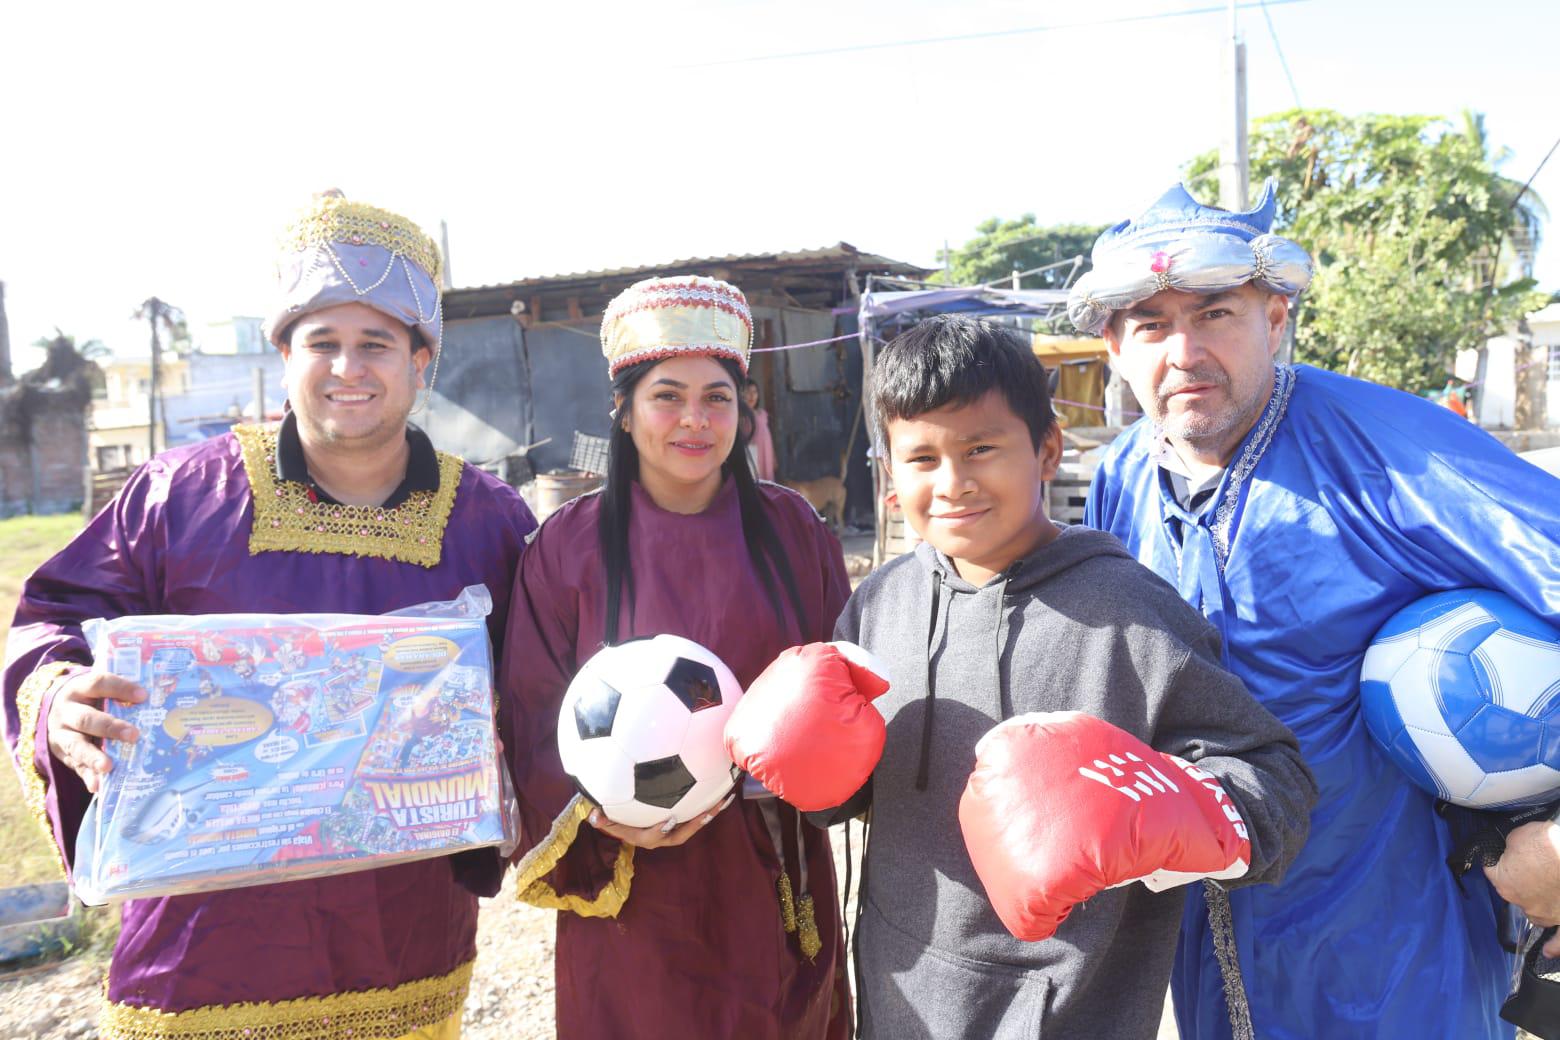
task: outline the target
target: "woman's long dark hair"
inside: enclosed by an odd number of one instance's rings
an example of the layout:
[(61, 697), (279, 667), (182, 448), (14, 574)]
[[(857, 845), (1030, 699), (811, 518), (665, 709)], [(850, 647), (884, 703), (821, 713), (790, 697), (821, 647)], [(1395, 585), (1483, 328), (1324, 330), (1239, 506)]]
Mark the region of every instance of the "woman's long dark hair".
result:
[[(607, 477), (602, 496), (598, 533), (606, 572), (605, 645), (618, 643), (619, 616), (625, 589), (632, 606), (634, 581), (628, 543), (632, 483), (639, 479), (639, 457), (630, 433), (624, 429), (620, 416), (631, 409), (633, 394), (641, 379), (660, 361), (649, 360), (623, 368), (612, 381), (613, 398), (620, 401), (609, 439)], [(782, 584), (795, 616), (798, 635), (805, 636), (801, 598), (794, 576), (785, 564), (785, 553), (767, 513), (749, 463), (746, 449), (752, 424), (752, 415), (740, 396), (745, 378), (735, 360), (716, 358), (732, 379), (739, 411), (738, 430), (733, 448), (721, 468), (723, 477), (734, 482), (738, 496), (744, 541), (751, 561), (781, 626), (787, 625), (780, 589)]]

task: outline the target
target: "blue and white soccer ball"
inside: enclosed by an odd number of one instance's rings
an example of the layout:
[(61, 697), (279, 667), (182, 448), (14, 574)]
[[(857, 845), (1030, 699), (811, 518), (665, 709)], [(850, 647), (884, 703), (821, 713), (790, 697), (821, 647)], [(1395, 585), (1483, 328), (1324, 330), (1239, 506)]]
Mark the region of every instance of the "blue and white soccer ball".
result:
[(1560, 631), (1501, 593), (1480, 589), (1462, 589), (1425, 596), (1397, 613), (1381, 628), (1363, 659), (1361, 693), (1366, 726), (1391, 759), (1423, 789), (1447, 801), (1479, 810), (1541, 804), (1560, 797)]

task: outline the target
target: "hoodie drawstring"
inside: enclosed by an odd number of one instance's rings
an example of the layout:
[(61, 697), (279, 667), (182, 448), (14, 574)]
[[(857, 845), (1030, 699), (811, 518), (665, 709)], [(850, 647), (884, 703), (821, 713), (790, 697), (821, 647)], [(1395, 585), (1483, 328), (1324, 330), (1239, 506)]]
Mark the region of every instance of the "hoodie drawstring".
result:
[(915, 788), (919, 791), (926, 791), (929, 780), (929, 763), (935, 705), (935, 686), (931, 660), (939, 627), (940, 616), (946, 605), (942, 587), (945, 579), (941, 570), (935, 570), (930, 599), (930, 616), (924, 663), (925, 694), (921, 746)]
[(1009, 706), (1004, 700), (1002, 678), (1002, 660), (1005, 647), (1006, 621), (1005, 601), (1007, 586), (1018, 567), (1011, 567), (1002, 573), (996, 592), (997, 621), (995, 627), (996, 640), (994, 657), (995, 697), (999, 721), (1006, 721), (1010, 715)]
[[(934, 673), (931, 662), (939, 631), (945, 629), (950, 598), (944, 594), (945, 574), (939, 569), (934, 571), (930, 603), (930, 616), (924, 665), (925, 693), (920, 752), (915, 787), (919, 791), (925, 791), (929, 783), (930, 756), (936, 703)], [(996, 612), (994, 659), (995, 675), (995, 701), (1000, 719), (1005, 720), (1009, 715), (1008, 707), (1004, 702), (1002, 686), (1002, 657), (1007, 627), (1005, 604), (1007, 587), (1019, 568), (1015, 566), (1002, 573), (995, 591)]]

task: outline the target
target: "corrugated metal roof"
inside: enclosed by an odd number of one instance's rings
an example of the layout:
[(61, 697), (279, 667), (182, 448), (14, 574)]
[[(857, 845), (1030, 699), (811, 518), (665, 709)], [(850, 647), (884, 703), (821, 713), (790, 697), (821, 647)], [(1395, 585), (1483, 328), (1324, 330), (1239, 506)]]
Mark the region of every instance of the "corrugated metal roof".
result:
[(858, 267), (904, 274), (928, 273), (931, 269), (864, 252), (844, 241), (831, 246), (802, 250), (688, 258), (662, 263), (570, 273), (533, 276), (510, 282), (471, 286), (458, 286), (448, 292), (456, 293), (532, 287), (555, 283), (613, 279), (677, 269), (697, 273), (699, 268), (761, 264), (773, 264), (788, 266), (850, 262)]

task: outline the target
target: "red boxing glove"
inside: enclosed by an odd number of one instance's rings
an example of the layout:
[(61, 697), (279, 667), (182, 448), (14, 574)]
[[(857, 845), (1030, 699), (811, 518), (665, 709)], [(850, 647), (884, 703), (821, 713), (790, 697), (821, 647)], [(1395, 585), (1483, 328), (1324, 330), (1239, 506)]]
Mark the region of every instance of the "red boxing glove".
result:
[(973, 865), (999, 918), (1015, 937), (1031, 942), (1051, 937), (1075, 905), (1103, 890), (1141, 881), (1154, 892), (1202, 878), (1233, 879), (1247, 873), (1251, 852), (1247, 830), (1239, 812), (1216, 778), (1182, 759), (1156, 751), (1114, 725), (1076, 711), (1018, 715), (993, 728), (976, 744), (977, 761), (958, 808), (961, 828)]
[(802, 811), (824, 810), (843, 804), (865, 784), (881, 756), (886, 734), (884, 719), (870, 702), (890, 688), (885, 668), (873, 655), (851, 642), (809, 644), (782, 652), (749, 687), (726, 723), (724, 741), (732, 761), (785, 801)]

